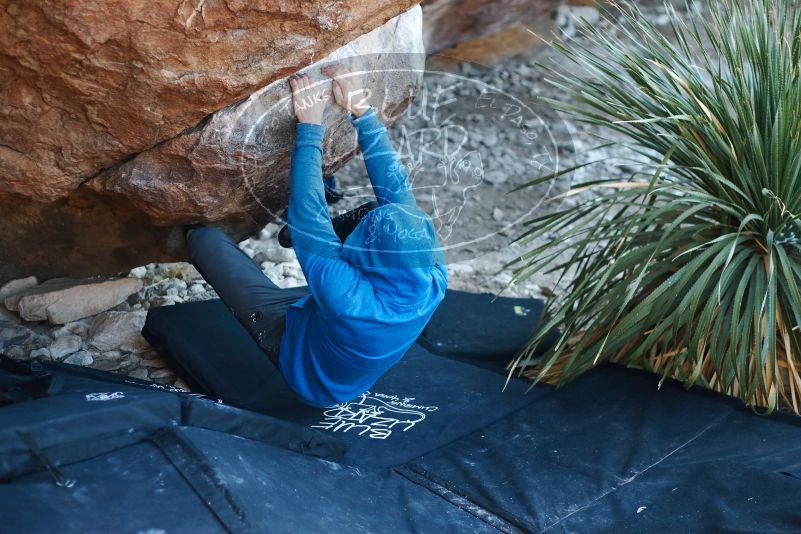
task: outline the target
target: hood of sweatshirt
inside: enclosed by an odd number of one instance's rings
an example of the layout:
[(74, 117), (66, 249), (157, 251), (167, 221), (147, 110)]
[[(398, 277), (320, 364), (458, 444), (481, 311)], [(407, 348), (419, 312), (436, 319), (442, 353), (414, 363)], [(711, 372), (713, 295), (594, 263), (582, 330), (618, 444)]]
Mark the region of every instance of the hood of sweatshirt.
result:
[(390, 203), (371, 210), (348, 237), (343, 245), (343, 258), (361, 271), (384, 301), (404, 306), (419, 304), (426, 300), (432, 290), (432, 270), (437, 265), (446, 266), (445, 255), (439, 243), (433, 223), (428, 215), (415, 206)]

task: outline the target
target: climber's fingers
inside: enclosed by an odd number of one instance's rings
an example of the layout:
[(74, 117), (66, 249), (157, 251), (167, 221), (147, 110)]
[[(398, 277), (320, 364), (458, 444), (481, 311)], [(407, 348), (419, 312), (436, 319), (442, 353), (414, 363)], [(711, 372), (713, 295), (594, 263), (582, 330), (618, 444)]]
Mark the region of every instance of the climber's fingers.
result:
[(304, 74), (294, 74), (288, 77), (289, 81), (290, 87), (294, 93), (302, 92), (308, 88), (310, 84), (309, 82), (310, 80), (309, 76)]
[(309, 75), (303, 74), (303, 80), (304, 88), (308, 95), (314, 100), (321, 100), (324, 95), (325, 91), (324, 85), (316, 81)]
[(315, 80), (312, 76), (305, 74), (294, 74), (287, 79), (292, 92), (292, 103), (295, 115), (299, 122), (307, 122), (320, 124), (323, 118), (326, 102), (331, 97), (331, 91), (327, 84), (321, 81)]
[(305, 96), (312, 102), (318, 101), (326, 99), (326, 90), (324, 85), (315, 81), (310, 75), (303, 75), (302, 80), (303, 88), (305, 92)]
[[(332, 78), (332, 85), (339, 88), (342, 95), (347, 95), (350, 91), (350, 87), (356, 81), (352, 73), (339, 64), (334, 66), (328, 66), (322, 69), (322, 73)], [(344, 103), (345, 99), (340, 101)]]
[(336, 66), (325, 72), (328, 75), (332, 78), (332, 84), (340, 86), (343, 95), (347, 95), (358, 91), (362, 89), (361, 82), (361, 75), (353, 72), (341, 66)]
[(339, 105), (343, 106), (347, 103), (347, 99), (346, 99), (342, 88), (338, 82), (334, 81), (332, 85), (332, 89), (335, 100)]
[(337, 80), (343, 77), (348, 72), (340, 65), (329, 65), (322, 68), (321, 71), (323, 74)]
[(310, 88), (311, 86), (311, 79), (307, 75), (299, 74), (295, 74), (289, 77), (289, 84), (293, 95), (293, 99), (296, 103), (300, 103), (305, 100), (313, 100), (314, 98), (311, 94)]

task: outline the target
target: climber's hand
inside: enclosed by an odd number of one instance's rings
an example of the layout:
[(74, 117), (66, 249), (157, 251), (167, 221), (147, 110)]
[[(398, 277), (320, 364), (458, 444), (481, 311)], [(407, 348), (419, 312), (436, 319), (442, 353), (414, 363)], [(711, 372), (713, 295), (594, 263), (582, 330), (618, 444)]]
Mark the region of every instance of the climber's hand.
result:
[(346, 70), (340, 66), (327, 66), (322, 69), (322, 73), (332, 78), (332, 90), (336, 103), (356, 116), (360, 116), (366, 112), (370, 106), (368, 102), (369, 90), (364, 88), (361, 81), (361, 77)]
[(330, 98), (330, 91), (325, 90), (325, 84), (319, 82), (315, 82), (309, 75), (303, 74), (298, 75), (293, 75), (289, 77), (289, 83), (293, 96), (293, 105), (296, 118), (299, 122), (321, 124), (327, 100)]

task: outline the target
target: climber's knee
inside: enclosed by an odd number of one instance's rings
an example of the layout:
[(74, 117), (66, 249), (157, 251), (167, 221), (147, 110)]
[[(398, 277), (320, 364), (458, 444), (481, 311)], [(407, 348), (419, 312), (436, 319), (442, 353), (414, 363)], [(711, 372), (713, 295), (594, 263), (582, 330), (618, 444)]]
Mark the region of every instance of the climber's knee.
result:
[(223, 231), (218, 228), (202, 225), (187, 230), (187, 241), (188, 255), (192, 264), (205, 257), (211, 258), (218, 257), (231, 247), (238, 248), (231, 238)]

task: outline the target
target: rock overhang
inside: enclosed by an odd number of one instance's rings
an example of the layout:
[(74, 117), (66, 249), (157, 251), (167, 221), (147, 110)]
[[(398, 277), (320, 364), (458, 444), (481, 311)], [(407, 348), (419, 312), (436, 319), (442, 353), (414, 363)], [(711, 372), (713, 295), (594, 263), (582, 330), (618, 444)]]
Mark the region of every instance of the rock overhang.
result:
[[(291, 63), (286, 57), (275, 60), (285, 66), (273, 70), (281, 76), (254, 90), (175, 133), (136, 153), (103, 152), (105, 137), (84, 147), (88, 161), (102, 152), (101, 170), (92, 174), (96, 167), (78, 168), (68, 180), (16, 158), (4, 157), (9, 150), (18, 155), (17, 148), (3, 147), (4, 163), (0, 164), (0, 231), (4, 242), (0, 250), (0, 281), (32, 274), (44, 279), (56, 276), (81, 276), (119, 272), (147, 262), (183, 260), (185, 253), (181, 228), (185, 223), (206, 222), (221, 226), (238, 239), (252, 234), (282, 211), (288, 199), (289, 163), (295, 120), (290, 112), (291, 100), (286, 75), (300, 71), (319, 76), (320, 67), (337, 61), (355, 70), (366, 70), (365, 81), (372, 93), (371, 102), (381, 111), (383, 120), (391, 123), (413, 99), (421, 80), (424, 61), (421, 8), (409, 1), (398, 3), (379, 2), (369, 17), (353, 27), (367, 31), (316, 60)], [(333, 172), (358, 151), (355, 136), (347, 120), (347, 113), (331, 104), (325, 115), (324, 171)], [(64, 147), (50, 147), (53, 153), (76, 151), (81, 139), (65, 139)], [(12, 127), (0, 128), (3, 138), (22, 135)], [(56, 161), (58, 157), (40, 153), (41, 164)], [(195, 91), (192, 87), (181, 98), (191, 102)], [(152, 110), (138, 110), (144, 121)], [(42, 149), (35, 133), (30, 142)], [(376, 19), (383, 24), (370, 28)], [(29, 178), (20, 180), (19, 173)]]

